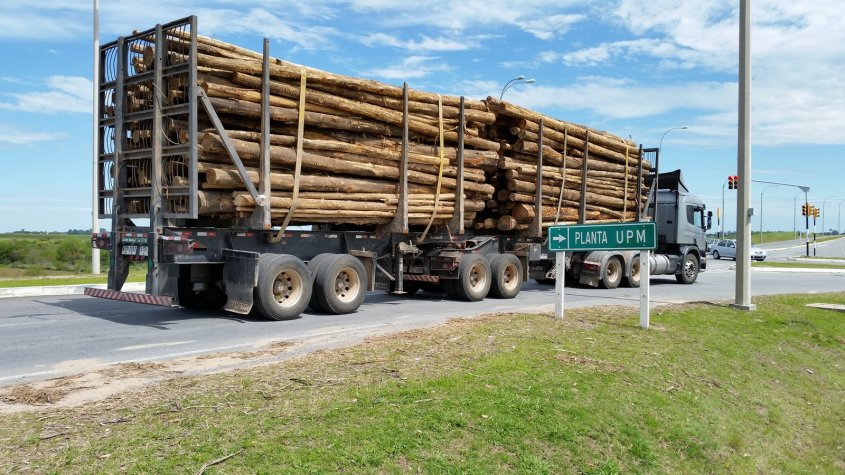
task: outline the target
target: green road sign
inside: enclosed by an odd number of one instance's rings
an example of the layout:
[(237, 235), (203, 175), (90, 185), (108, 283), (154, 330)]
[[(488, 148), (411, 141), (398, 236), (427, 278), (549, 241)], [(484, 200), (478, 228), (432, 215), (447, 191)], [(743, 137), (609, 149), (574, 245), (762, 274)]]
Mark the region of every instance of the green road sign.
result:
[(652, 222), (634, 222), (632, 223), (600, 224), (595, 225), (591, 224), (560, 226), (550, 227), (548, 233), (548, 248), (549, 252), (562, 251), (631, 250), (651, 250), (656, 248), (656, 225)]

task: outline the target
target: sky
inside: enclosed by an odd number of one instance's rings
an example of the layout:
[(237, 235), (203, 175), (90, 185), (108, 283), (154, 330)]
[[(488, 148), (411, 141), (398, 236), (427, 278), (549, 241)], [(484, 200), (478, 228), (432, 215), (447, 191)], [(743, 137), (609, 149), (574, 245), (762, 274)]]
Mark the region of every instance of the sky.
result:
[[(708, 208), (724, 218), (726, 232), (736, 228), (736, 192), (724, 187), (728, 176), (737, 174), (738, 2), (682, 0), (467, 0), (461, 1), (343, 0), (276, 1), (198, 0), (137, 1), (110, 0), (100, 4), (100, 35), (102, 43), (190, 15), (198, 15), (198, 33), (259, 51), (264, 37), (270, 38), (272, 56), (324, 70), (397, 84), (407, 81), (412, 88), (473, 98), (497, 97), (508, 80), (522, 75), (536, 82), (511, 86), (504, 99), (551, 116), (630, 137), (647, 148), (662, 145), (661, 171), (681, 169), (691, 191), (705, 200)], [(63, 231), (91, 226), (93, 2), (76, 0), (2, 0), (0, 14), (0, 232), (19, 230)], [(816, 228), (845, 230), (841, 221), (845, 200), (845, 80), (845, 1), (753, 0), (752, 5), (752, 180), (810, 186), (809, 201), (823, 211)], [(803, 228), (800, 211), (803, 195), (798, 188), (752, 183), (753, 231), (768, 230)]]

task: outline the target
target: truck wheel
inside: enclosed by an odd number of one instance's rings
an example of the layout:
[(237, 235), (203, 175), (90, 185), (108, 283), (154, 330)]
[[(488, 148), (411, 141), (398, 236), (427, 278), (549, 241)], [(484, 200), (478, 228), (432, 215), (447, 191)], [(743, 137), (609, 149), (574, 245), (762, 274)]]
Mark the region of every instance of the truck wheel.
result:
[(640, 259), (638, 255), (632, 258), (630, 274), (625, 277), (624, 283), (629, 287), (634, 288), (638, 288), (640, 285)]
[(307, 268), (303, 262), (294, 256), (286, 255), (264, 254), (259, 258), (259, 268), (258, 285), (254, 291), (254, 304), (256, 309), (261, 315), (274, 320), (284, 320), (298, 318), (307, 306), (312, 292), (310, 276)]
[(314, 310), (319, 311), (327, 311), (320, 306), (317, 297), (317, 292), (313, 291), (317, 273), (322, 263), (325, 262), (326, 258), (333, 256), (335, 254), (329, 253), (322, 253), (311, 259), (307, 264), (307, 268), (310, 274), (310, 280), (312, 287), (312, 293), (309, 302), (309, 307)]
[(483, 256), (476, 254), (465, 254), (462, 258), (459, 264), (458, 270), (459, 278), (445, 283), (447, 293), (450, 297), (467, 301), (479, 301), (484, 299), (490, 291), (491, 285), (491, 268), (489, 263)]
[(516, 256), (509, 254), (496, 255), (491, 261), (490, 264), (492, 275), (490, 293), (493, 297), (507, 299), (514, 298), (520, 292), (522, 285), (522, 264)]
[(326, 259), (318, 268), (314, 289), (320, 306), (325, 311), (335, 314), (346, 314), (355, 312), (363, 302), (366, 294), (366, 270), (360, 260), (352, 256), (338, 254)]
[(608, 259), (605, 265), (604, 272), (602, 272), (601, 280), (600, 282), (602, 286), (607, 289), (614, 289), (618, 287), (621, 282), (624, 273), (621, 261), (618, 258), (615, 257)]
[(684, 258), (682, 268), (680, 274), (675, 275), (677, 282), (688, 285), (692, 284), (696, 281), (699, 271), (699, 263), (697, 257), (691, 253), (687, 253)]

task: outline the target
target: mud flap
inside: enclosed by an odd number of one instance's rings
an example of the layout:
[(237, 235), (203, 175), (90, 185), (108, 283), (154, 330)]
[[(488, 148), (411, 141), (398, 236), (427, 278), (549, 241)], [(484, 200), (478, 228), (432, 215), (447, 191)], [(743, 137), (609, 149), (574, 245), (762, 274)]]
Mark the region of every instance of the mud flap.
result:
[(260, 254), (253, 252), (224, 249), (223, 253), (225, 265), (223, 275), (226, 288), (227, 302), (224, 308), (227, 311), (240, 314), (247, 314), (251, 311), (253, 304), (253, 290), (258, 284), (258, 262)]

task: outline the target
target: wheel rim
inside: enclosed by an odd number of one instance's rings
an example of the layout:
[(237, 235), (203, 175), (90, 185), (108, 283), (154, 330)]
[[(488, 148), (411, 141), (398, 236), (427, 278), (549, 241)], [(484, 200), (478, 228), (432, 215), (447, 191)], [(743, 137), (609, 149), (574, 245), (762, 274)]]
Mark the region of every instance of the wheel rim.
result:
[(714, 252), (713, 255), (714, 258), (718, 260), (720, 258), (720, 254), (718, 252)]
[(513, 264), (509, 264), (504, 267), (503, 273), (503, 287), (508, 290), (512, 290), (516, 288), (519, 283), (519, 278), (517, 266)]
[(483, 288), (486, 285), (488, 276), (486, 271), (484, 267), (480, 264), (475, 264), (471, 269), (469, 274), (468, 279), (469, 286), (473, 289)]
[(343, 267), (338, 273), (335, 279), (335, 284), (334, 288), (337, 298), (342, 302), (347, 303), (355, 300), (359, 294), (361, 286), (361, 283), (357, 272), (351, 267)]
[(279, 305), (283, 307), (293, 307), (299, 302), (302, 296), (304, 288), (302, 278), (300, 274), (291, 269), (283, 269), (275, 278), (273, 286), (273, 290), (274, 298)]
[(692, 279), (695, 275), (697, 271), (697, 266), (694, 259), (690, 258), (686, 263), (684, 268), (684, 272), (687, 278)]
[(640, 278), (640, 264), (639, 260), (635, 260), (632, 264), (631, 269), (631, 281), (635, 282), (639, 282)]
[(613, 260), (612, 262), (609, 262), (606, 268), (606, 274), (608, 282), (616, 282), (620, 275), (620, 271), (619, 266), (617, 261)]

